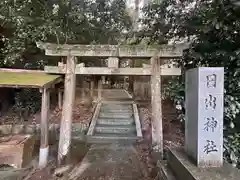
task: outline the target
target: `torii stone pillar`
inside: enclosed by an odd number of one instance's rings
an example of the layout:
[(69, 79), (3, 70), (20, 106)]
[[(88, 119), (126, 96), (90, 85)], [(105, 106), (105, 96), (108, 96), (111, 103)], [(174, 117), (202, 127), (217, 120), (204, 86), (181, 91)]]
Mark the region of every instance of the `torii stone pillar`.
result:
[(151, 60), (152, 71), (151, 80), (151, 90), (152, 96), (151, 94), (152, 100), (151, 99), (152, 105), (152, 143), (154, 152), (158, 153), (158, 155), (162, 160), (163, 154), (163, 135), (162, 116), (162, 112), (161, 93), (161, 77), (160, 58), (158, 57), (152, 57)]
[(65, 159), (69, 154), (70, 147), (71, 141), (72, 120), (72, 115), (74, 102), (75, 98), (76, 80), (75, 68), (76, 66), (76, 58), (73, 56), (69, 56), (67, 57), (66, 70), (65, 80), (64, 89), (64, 99), (62, 113), (61, 126), (60, 131), (60, 135), (58, 153), (58, 163), (59, 165), (63, 163), (66, 159)]

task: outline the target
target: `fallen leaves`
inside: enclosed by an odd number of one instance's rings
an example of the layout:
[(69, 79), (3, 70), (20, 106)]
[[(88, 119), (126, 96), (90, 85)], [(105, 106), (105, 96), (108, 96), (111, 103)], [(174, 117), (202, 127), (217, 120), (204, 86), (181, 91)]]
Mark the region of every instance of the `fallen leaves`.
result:
[[(152, 129), (151, 126), (151, 105), (147, 105), (139, 107), (139, 112), (142, 129), (144, 139), (136, 145), (136, 148), (139, 154), (140, 159), (145, 165), (149, 174), (149, 177), (154, 178), (157, 176), (158, 169), (157, 168), (156, 163), (157, 163), (153, 156), (151, 140)], [(184, 136), (180, 128), (180, 123), (177, 119), (177, 115), (175, 110), (173, 106), (169, 103), (163, 102), (163, 107), (162, 105), (163, 113), (163, 123), (164, 135), (163, 133), (164, 139), (164, 148), (171, 147), (179, 147), (183, 145), (184, 140)]]

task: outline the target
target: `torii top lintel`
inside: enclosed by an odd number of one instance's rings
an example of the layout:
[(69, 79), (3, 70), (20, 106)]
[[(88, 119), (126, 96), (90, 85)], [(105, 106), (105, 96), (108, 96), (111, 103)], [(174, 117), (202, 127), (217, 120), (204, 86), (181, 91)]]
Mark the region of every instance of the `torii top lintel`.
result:
[(69, 56), (92, 57), (114, 57), (143, 58), (159, 57), (172, 58), (177, 58), (182, 56), (183, 52), (183, 50), (188, 48), (188, 45), (184, 44), (172, 45), (155, 45), (151, 46), (143, 45), (75, 45), (63, 44), (61, 45), (49, 43), (37, 42), (37, 47), (45, 50), (45, 54), (51, 56)]

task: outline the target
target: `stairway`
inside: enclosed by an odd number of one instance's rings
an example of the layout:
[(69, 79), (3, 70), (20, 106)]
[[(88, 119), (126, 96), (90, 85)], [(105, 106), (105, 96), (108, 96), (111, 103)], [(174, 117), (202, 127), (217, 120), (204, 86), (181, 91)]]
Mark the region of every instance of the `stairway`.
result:
[(87, 135), (87, 139), (88, 143), (105, 143), (122, 142), (126, 143), (129, 142), (133, 142), (142, 137), (141, 129), (139, 120), (138, 115), (136, 103), (128, 102), (123, 103), (119, 102), (113, 102), (109, 101), (100, 103), (96, 109)]

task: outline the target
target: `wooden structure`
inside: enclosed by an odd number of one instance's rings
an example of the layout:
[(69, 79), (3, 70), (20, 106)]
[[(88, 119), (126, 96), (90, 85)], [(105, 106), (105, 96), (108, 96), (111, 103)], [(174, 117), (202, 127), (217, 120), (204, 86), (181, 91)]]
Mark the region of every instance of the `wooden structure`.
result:
[(23, 168), (27, 166), (32, 160), (32, 154), (34, 149), (35, 141), (35, 136), (33, 135), (13, 135), (15, 136), (10, 135), (12, 136), (2, 137), (0, 139), (0, 162), (6, 164), (7, 164), (16, 168)]
[(39, 89), (42, 94), (41, 118), (41, 143), (40, 147), (39, 164), (40, 167), (44, 167), (47, 164), (49, 147), (48, 142), (49, 137), (48, 136), (48, 113), (50, 101), (50, 90), (55, 87), (54, 86), (62, 81), (62, 77), (59, 75), (52, 75), (46, 74), (42, 71), (14, 69), (0, 69), (0, 87), (21, 88), (35, 88)]
[[(161, 66), (162, 60), (177, 58), (181, 57), (183, 50), (187, 48), (187, 46), (182, 44), (178, 45), (147, 46), (137, 45), (138, 46), (120, 45), (70, 45), (66, 44), (62, 45), (38, 42), (37, 45), (40, 48), (45, 50), (45, 54), (51, 56), (66, 56), (66, 63), (61, 66), (46, 66), (44, 72), (58, 74), (65, 74), (65, 87), (64, 94), (63, 111), (61, 124), (59, 148), (58, 156), (59, 164), (68, 155), (71, 141), (71, 133), (72, 113), (74, 97), (76, 74), (112, 75), (147, 75), (151, 76), (152, 102), (152, 127), (153, 147), (162, 157), (163, 151), (162, 119), (161, 100), (161, 80), (160, 76), (167, 75), (180, 75), (180, 69), (174, 68), (166, 68)], [(108, 67), (85, 67), (77, 65), (76, 56), (85, 57), (107, 57), (110, 62), (108, 62)], [(120, 58), (124, 58), (141, 59), (139, 58), (151, 59), (151, 66), (142, 68), (119, 68), (118, 63)], [(99, 97), (100, 97), (102, 85), (100, 81), (99, 84)]]

